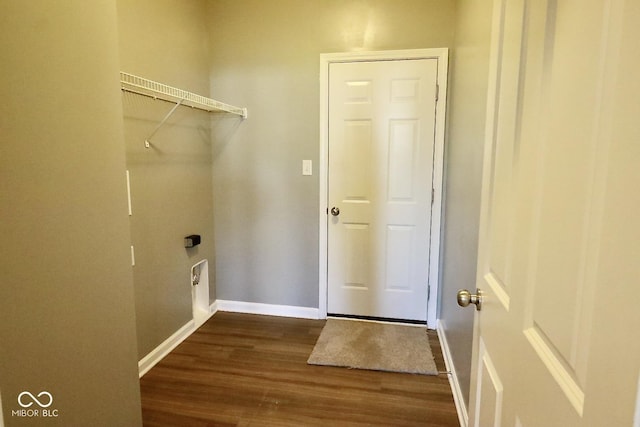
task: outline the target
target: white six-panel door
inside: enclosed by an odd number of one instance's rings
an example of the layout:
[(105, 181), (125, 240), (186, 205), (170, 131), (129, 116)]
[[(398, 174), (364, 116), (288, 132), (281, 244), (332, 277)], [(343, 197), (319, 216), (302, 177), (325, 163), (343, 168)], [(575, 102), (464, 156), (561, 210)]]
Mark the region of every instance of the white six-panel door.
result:
[(328, 202), (330, 211), (328, 225), (328, 313), (426, 321), (429, 278), (429, 261), (437, 79), (438, 63), (436, 59), (331, 63), (329, 69), (329, 138)]
[(640, 278), (640, 125), (640, 81), (637, 76), (640, 59), (639, 2), (611, 0), (495, 0), (493, 29), (477, 284), (483, 295), (482, 310), (476, 316), (470, 412), (473, 426), (640, 426), (638, 403), (638, 376), (640, 372), (640, 311), (630, 295), (635, 294)]

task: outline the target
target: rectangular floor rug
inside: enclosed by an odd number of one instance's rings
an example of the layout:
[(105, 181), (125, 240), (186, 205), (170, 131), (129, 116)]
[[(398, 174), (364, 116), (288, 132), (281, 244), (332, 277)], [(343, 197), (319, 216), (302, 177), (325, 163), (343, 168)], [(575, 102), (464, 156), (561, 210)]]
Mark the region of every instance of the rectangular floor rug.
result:
[(307, 364), (344, 367), (362, 369), (434, 375), (438, 374), (431, 350), (426, 328), (414, 326), (329, 318), (325, 325), (307, 362)]

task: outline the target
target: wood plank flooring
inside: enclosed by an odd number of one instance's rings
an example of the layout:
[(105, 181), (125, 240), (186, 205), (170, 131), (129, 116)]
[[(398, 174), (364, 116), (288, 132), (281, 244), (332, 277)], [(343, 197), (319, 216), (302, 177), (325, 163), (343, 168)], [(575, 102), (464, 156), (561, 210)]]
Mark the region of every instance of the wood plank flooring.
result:
[[(144, 376), (140, 381), (144, 426), (424, 426), (459, 426), (447, 375), (427, 376), (307, 365), (306, 361), (326, 321), (218, 312), (207, 322)], [(428, 331), (438, 369), (445, 370), (436, 332)]]

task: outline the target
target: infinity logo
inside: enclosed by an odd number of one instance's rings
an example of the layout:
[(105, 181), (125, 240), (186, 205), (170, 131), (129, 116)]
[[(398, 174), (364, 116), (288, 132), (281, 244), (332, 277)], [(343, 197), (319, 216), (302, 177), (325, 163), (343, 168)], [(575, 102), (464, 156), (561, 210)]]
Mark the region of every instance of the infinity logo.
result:
[[(25, 391), (18, 395), (18, 404), (24, 408), (29, 408), (35, 401), (40, 407), (45, 408), (49, 407), (53, 402), (53, 398), (51, 394), (46, 391), (40, 392), (37, 396), (35, 396), (29, 392)], [(40, 402), (37, 397), (47, 396), (48, 396), (48, 403), (44, 403)], [(22, 401), (23, 396), (28, 395), (31, 398), (32, 402), (24, 403)]]

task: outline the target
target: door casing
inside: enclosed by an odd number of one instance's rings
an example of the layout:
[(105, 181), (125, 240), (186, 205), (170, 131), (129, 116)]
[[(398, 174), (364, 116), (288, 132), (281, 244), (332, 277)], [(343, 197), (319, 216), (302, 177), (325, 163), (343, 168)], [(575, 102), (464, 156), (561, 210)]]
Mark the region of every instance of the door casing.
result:
[(440, 250), (442, 215), (445, 124), (448, 60), (448, 48), (437, 48), (433, 49), (421, 49), (382, 51), (366, 51), (320, 54), (320, 153), (319, 172), (320, 188), (319, 223), (319, 318), (327, 318), (327, 280), (328, 198), (328, 128), (329, 64), (339, 62), (378, 61), (410, 59), (438, 59), (437, 81), (438, 87), (438, 101), (436, 105), (436, 117), (434, 141), (433, 187), (434, 193), (432, 208), (430, 254), (429, 265), (429, 296), (427, 312), (427, 325), (432, 328), (436, 327), (438, 305)]

